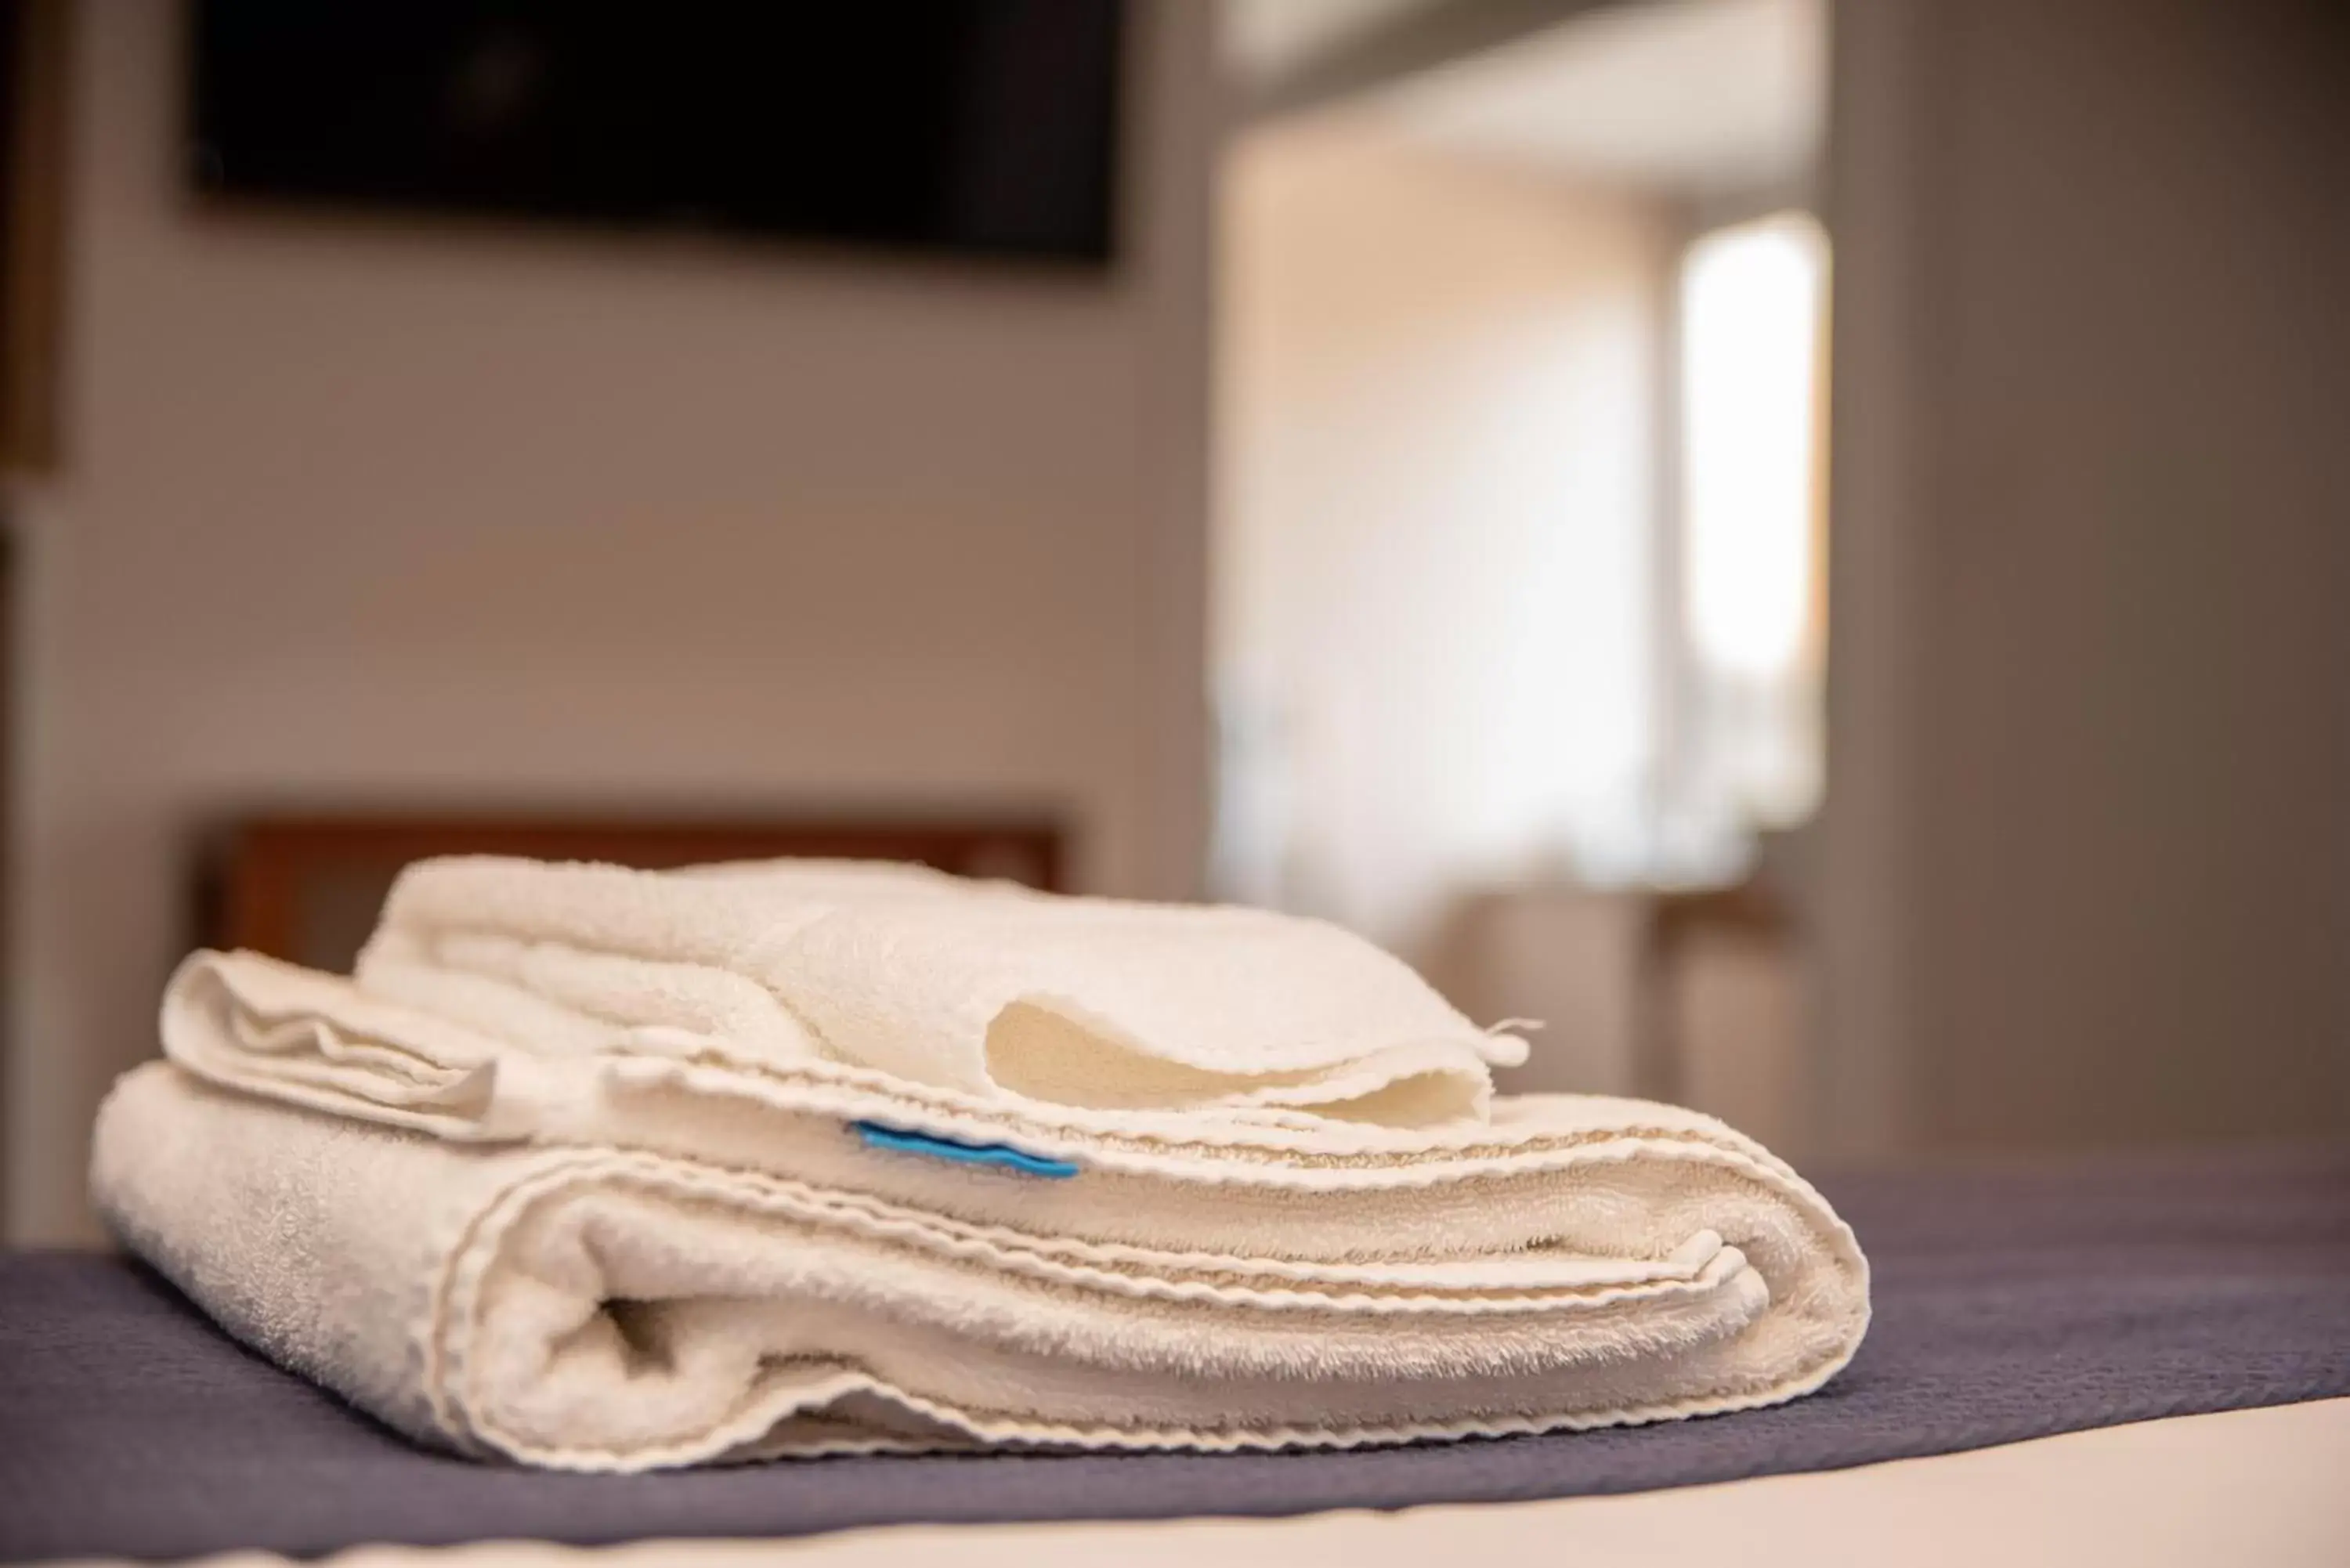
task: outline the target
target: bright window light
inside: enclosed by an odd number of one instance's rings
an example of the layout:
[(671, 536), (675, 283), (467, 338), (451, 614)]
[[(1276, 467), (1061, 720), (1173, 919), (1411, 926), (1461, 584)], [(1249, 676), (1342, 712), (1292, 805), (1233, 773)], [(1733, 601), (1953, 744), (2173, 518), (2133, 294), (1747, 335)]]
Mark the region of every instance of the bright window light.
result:
[(1809, 216), (1789, 212), (1710, 234), (1690, 247), (1682, 275), (1682, 366), (1686, 614), (1696, 653), (1705, 667), (1743, 683), (1774, 685), (1795, 675), (1805, 654), (1813, 591), (1816, 388), (1825, 241)]

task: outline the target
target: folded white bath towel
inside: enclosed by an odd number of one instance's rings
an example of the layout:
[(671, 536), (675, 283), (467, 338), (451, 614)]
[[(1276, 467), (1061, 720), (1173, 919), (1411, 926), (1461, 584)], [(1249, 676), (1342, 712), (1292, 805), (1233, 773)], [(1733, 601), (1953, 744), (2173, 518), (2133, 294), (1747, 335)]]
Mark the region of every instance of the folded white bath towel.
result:
[(1271, 916), (1061, 899), (910, 874), (797, 866), (676, 875), (468, 860), (424, 865), (402, 878), (354, 981), (245, 955), (198, 954), (173, 979), (162, 1018), (170, 1058), (126, 1077), (100, 1115), (93, 1189), (119, 1232), (239, 1336), (421, 1438), (537, 1463), (601, 1470), (841, 1449), (1014, 1444), (1221, 1448), (1347, 1444), (1643, 1421), (1766, 1404), (1815, 1388), (1849, 1358), (1867, 1322), (1866, 1266), (1847, 1229), (1786, 1166), (1709, 1117), (1640, 1102), (1557, 1096), (1492, 1099), (1486, 1064), (1523, 1048), (1479, 1033), (1394, 961), (1333, 929)]

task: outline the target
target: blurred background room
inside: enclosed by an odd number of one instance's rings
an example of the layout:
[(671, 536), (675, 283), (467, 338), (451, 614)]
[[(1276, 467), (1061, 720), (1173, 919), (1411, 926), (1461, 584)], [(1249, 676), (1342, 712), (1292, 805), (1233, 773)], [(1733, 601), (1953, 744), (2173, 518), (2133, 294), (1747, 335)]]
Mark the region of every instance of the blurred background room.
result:
[(1544, 1022), (1516, 1086), (1661, 1096), (1720, 1114), (1798, 1161), (1851, 1162), (2334, 1137), (2350, 1128), (2350, 444), (2344, 441), (2350, 22), (2327, 0), (937, 0), (771, 8), (517, 0), (11, 0), (0, 205), (5, 990), (0, 1186), (12, 1242), (96, 1241), (83, 1181), (90, 1116), (114, 1075), (154, 1053), (154, 999), (179, 956), (210, 941), (346, 964), (393, 867), (413, 855), (482, 848), (660, 864), (781, 853), (889, 855), (1081, 892), (1254, 902), (1334, 919), (1403, 953), (1473, 1017)]

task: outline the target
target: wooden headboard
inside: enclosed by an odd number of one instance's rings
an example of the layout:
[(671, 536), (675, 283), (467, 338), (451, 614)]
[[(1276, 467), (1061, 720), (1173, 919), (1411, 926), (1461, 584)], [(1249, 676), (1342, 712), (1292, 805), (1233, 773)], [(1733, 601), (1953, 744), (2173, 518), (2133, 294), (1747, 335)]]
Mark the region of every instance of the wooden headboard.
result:
[(233, 822), (212, 836), (203, 858), (197, 898), (197, 940), (202, 946), (248, 949), (317, 968), (347, 973), (398, 870), (414, 859), (453, 854), (489, 854), (603, 862), (653, 869), (708, 862), (801, 857), (889, 860), (923, 864), (960, 875), (1011, 879), (1050, 890), (1065, 890), (1065, 843), (1059, 826), (1038, 820), (868, 820), (815, 817), (744, 821), (509, 815), (450, 816), (380, 815), (253, 815)]

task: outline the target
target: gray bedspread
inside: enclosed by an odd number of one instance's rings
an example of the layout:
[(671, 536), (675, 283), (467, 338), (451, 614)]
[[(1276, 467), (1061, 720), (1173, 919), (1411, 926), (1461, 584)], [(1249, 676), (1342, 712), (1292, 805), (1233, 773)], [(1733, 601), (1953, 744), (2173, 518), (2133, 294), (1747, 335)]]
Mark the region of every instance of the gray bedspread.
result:
[(425, 1453), (226, 1339), (156, 1276), (131, 1263), (90, 1254), (34, 1253), (0, 1257), (0, 1557), (103, 1554), (172, 1557), (244, 1546), (309, 1555), (367, 1541), (429, 1544), (516, 1536), (588, 1544), (655, 1536), (774, 1536), (885, 1522), (1253, 1514), (1627, 1491), (1927, 1455), (2145, 1418), (2350, 1395), (2350, 1153), (1863, 1177), (1822, 1184), (1856, 1228), (1876, 1268), (1876, 1324), (1854, 1365), (1823, 1393), (1781, 1408), (1632, 1429), (1336, 1454), (842, 1459), (617, 1479), (536, 1473)]

